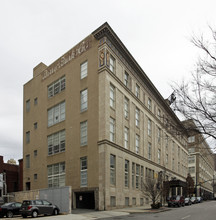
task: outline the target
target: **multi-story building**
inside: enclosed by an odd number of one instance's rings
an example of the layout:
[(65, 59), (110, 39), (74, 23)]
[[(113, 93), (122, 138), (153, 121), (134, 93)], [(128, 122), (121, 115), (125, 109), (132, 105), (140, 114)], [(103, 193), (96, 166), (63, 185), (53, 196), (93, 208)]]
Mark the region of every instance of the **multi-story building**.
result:
[[(93, 208), (101, 210), (134, 205), (141, 205), (148, 202), (148, 198), (144, 198), (140, 190), (142, 182), (148, 177), (157, 178), (158, 173), (162, 171), (168, 180), (172, 178), (184, 181), (187, 175), (187, 161), (188, 155), (186, 147), (186, 136), (178, 133), (174, 128), (183, 126), (161, 95), (109, 25), (105, 23), (91, 34), (49, 66), (41, 63), (33, 69), (33, 78), (24, 85), (23, 157), (24, 163), (23, 186), (25, 190), (51, 187), (72, 186), (72, 198), (74, 208), (78, 207)], [(175, 193), (182, 193), (180, 187)]]
[[(191, 131), (189, 136), (188, 139), (188, 153), (189, 151), (188, 160), (188, 171), (193, 179), (194, 181), (196, 192), (195, 192), (197, 196), (201, 196), (205, 199), (209, 199), (212, 198), (213, 194), (214, 174), (214, 156), (212, 150), (211, 150), (209, 145), (206, 141), (202, 134), (200, 134), (196, 132)], [(186, 126), (194, 127), (196, 125), (190, 120), (188, 120), (183, 122)]]

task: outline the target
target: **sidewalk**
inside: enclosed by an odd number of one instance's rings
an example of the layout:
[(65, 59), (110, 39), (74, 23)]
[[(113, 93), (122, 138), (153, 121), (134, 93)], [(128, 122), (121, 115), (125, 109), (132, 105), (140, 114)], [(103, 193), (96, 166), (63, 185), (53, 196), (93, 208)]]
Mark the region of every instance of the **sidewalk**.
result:
[(166, 207), (162, 207), (159, 209), (151, 209), (150, 206), (143, 206), (141, 207), (133, 207), (121, 209), (117, 209), (108, 211), (103, 211), (85, 210), (80, 209), (74, 210), (73, 209), (72, 214), (55, 216), (52, 216), (52, 219), (71, 220), (87, 220), (100, 219), (107, 218), (111, 217), (124, 216), (128, 215), (132, 213), (155, 213), (162, 212), (170, 210), (170, 209)]

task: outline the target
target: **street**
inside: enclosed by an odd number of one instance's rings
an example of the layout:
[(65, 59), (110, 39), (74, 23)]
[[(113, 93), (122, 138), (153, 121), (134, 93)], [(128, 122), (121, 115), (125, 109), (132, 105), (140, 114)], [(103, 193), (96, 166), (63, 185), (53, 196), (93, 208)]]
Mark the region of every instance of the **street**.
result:
[(216, 201), (207, 201), (209, 202), (205, 202), (188, 206), (177, 208), (171, 208), (170, 211), (167, 211), (154, 214), (152, 213), (140, 213), (134, 214), (134, 213), (127, 216), (122, 216), (107, 218), (102, 219), (104, 220), (112, 220), (110, 219), (118, 220), (122, 219), (127, 220), (144, 220), (142, 219), (149, 220), (156, 220), (154, 219), (163, 220), (215, 220), (216, 218)]
[[(137, 212), (134, 208), (132, 213), (128, 213), (128, 209), (125, 209), (125, 212), (121, 210), (105, 211), (106, 212), (100, 211), (93, 211), (93, 210), (89, 212), (85, 210), (81, 212), (74, 214), (63, 215), (53, 216), (41, 216), (36, 219), (51, 220), (93, 220), (97, 219), (108, 220), (144, 220), (142, 219), (149, 220), (156, 220), (154, 219), (163, 220), (216, 220), (216, 201), (214, 200), (188, 206), (177, 208), (168, 208), (168, 210), (163, 212), (154, 213), (150, 212)], [(17, 216), (13, 218), (7, 218), (8, 220), (23, 219), (21, 216)], [(31, 216), (26, 219), (31, 219)], [(137, 209), (137, 211), (139, 210), (141, 209)]]

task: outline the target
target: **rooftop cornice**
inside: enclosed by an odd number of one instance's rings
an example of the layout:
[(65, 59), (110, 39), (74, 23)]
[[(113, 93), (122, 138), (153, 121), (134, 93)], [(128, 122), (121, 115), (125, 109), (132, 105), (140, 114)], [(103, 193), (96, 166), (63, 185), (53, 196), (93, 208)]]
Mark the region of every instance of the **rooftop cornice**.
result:
[(179, 119), (176, 115), (172, 110), (165, 100), (151, 81), (139, 65), (130, 53), (116, 34), (107, 22), (106, 22), (94, 31), (92, 33), (93, 36), (98, 40), (106, 36), (119, 51), (124, 58), (133, 69), (147, 84), (148, 88), (152, 91), (154, 91), (154, 93), (158, 98), (160, 102), (164, 107), (172, 116), (172, 117), (176, 119), (178, 123), (182, 125), (181, 121)]

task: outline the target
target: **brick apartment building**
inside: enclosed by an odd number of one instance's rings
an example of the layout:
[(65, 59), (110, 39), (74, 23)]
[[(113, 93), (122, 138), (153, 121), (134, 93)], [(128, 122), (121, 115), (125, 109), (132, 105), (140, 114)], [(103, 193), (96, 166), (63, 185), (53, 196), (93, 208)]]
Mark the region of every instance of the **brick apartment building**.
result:
[[(22, 172), (22, 160), (19, 160), (19, 165), (12, 164), (8, 163), (4, 163), (3, 156), (0, 156), (0, 174), (4, 174), (4, 178), (6, 178), (6, 192), (8, 193), (13, 192), (22, 191), (22, 181), (23, 177)], [(5, 186), (3, 190), (3, 188), (0, 189), (0, 197), (1, 197), (6, 193), (2, 191), (5, 190)]]

